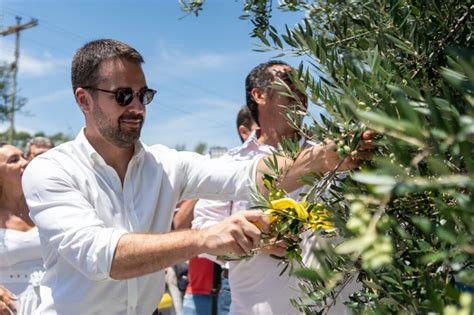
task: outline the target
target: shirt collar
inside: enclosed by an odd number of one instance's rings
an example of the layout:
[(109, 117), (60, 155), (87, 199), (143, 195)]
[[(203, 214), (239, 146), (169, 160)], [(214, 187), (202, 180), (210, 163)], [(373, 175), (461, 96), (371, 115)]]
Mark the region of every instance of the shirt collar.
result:
[[(98, 152), (95, 150), (88, 140), (85, 135), (85, 129), (83, 127), (76, 137), (75, 141), (79, 146), (81, 148), (81, 152), (85, 153), (88, 159), (95, 163), (102, 161), (104, 164), (105, 162)], [(142, 158), (145, 152), (145, 145), (139, 140), (135, 142), (134, 154), (132, 157), (131, 161), (136, 160)]]
[[(258, 129), (254, 130), (248, 138), (242, 145), (228, 151), (228, 155), (235, 155), (243, 152), (254, 151), (260, 151), (264, 152), (268, 154), (272, 153), (275, 149), (274, 147), (266, 144), (259, 143), (258, 138)], [(300, 148), (302, 148), (307, 144), (309, 144), (304, 137), (300, 137), (299, 144)]]

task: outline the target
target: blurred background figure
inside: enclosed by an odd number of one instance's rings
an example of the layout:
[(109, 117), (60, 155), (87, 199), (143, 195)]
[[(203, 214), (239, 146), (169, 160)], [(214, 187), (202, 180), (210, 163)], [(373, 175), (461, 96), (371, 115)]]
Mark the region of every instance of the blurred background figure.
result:
[[(221, 265), (203, 257), (194, 257), (189, 261), (188, 270), (188, 278), (189, 282), (184, 296), (183, 305), (183, 315), (226, 315), (229, 313), (231, 301), (231, 294), (228, 279), (228, 263)], [(185, 200), (178, 204), (173, 223), (174, 229), (190, 228), (194, 217), (194, 206), (198, 200)], [(246, 105), (239, 112), (236, 119), (237, 131), (242, 142), (246, 141), (248, 138), (257, 127)], [(226, 157), (227, 149), (222, 147), (211, 147), (209, 150), (209, 158), (215, 158)]]
[(33, 137), (28, 143), (26, 157), (28, 161), (30, 161), (35, 157), (45, 152), (54, 147), (54, 145), (52, 141), (48, 138), (44, 137)]
[(258, 126), (252, 117), (252, 115), (248, 106), (244, 105), (240, 110), (238, 113), (236, 121), (237, 130), (242, 143), (245, 142), (252, 133), (252, 132), (258, 128)]
[[(300, 137), (286, 117), (288, 110), (297, 108), (301, 111), (306, 110), (307, 102), (307, 96), (299, 91), (290, 79), (291, 67), (283, 61), (272, 60), (261, 64), (252, 69), (246, 79), (246, 89), (247, 107), (240, 110), (237, 120), (237, 128), (242, 141), (246, 141), (240, 146), (232, 149), (221, 158), (238, 161), (249, 160), (263, 154), (271, 154), (280, 142), (284, 139), (295, 139)], [(265, 249), (251, 258), (243, 260), (232, 261), (227, 264), (229, 268), (223, 273), (223, 281), (230, 285), (231, 300), (229, 314), (234, 315), (240, 314), (269, 315), (293, 314), (297, 313), (290, 302), (290, 298), (298, 298), (298, 280), (290, 275), (288, 271), (283, 272), (277, 267), (278, 261), (269, 255), (282, 256), (284, 248), (275, 245)], [(194, 209), (194, 219), (192, 223), (193, 228), (205, 228), (213, 225), (240, 211), (251, 209), (253, 203), (249, 200), (219, 201), (200, 199)], [(289, 97), (286, 89), (276, 83), (283, 81), (296, 97)], [(297, 199), (301, 191), (295, 191), (290, 197)], [(304, 139), (299, 139), (300, 148), (305, 145)]]
[(28, 162), (23, 156), (22, 151), (11, 145), (0, 143), (0, 260), (0, 314), (14, 314), (31, 315), (40, 303), (39, 283), (43, 275), (43, 263), (40, 250), (40, 242), (37, 230), (29, 216), (29, 212), (24, 197), (21, 182), (23, 172)]

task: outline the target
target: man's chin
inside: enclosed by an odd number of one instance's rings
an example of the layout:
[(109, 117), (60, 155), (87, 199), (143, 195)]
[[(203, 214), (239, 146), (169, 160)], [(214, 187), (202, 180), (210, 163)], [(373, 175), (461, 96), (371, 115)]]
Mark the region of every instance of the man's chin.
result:
[(124, 148), (128, 148), (134, 145), (140, 138), (141, 130), (140, 128), (133, 131), (134, 130), (126, 130), (128, 131), (123, 130), (122, 129), (121, 134), (118, 138), (117, 137), (115, 142), (119, 147)]

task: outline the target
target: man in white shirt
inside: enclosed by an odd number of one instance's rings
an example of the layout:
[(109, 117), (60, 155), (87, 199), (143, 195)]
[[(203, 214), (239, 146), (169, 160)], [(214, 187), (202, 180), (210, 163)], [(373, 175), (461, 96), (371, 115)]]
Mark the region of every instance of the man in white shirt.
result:
[[(38, 227), (46, 270), (40, 289), (42, 301), (36, 314), (151, 314), (164, 291), (164, 268), (203, 253), (218, 255), (228, 253), (245, 254), (258, 245), (261, 233), (252, 222), (267, 222), (261, 213), (254, 211), (230, 217), (223, 222), (201, 231), (179, 231), (169, 233), (174, 206), (180, 199), (247, 199), (253, 185), (263, 186), (255, 173), (266, 168), (260, 158), (244, 163), (221, 163), (187, 152), (177, 152), (160, 145), (147, 147), (139, 141), (147, 105), (152, 101), (155, 91), (147, 87), (141, 65), (143, 58), (134, 48), (115, 40), (97, 40), (88, 43), (78, 50), (72, 62), (72, 82), (75, 98), (85, 116), (85, 127), (74, 140), (61, 145), (34, 159), (23, 175), (23, 186), (31, 217)], [(297, 187), (296, 179), (310, 171), (322, 173), (339, 161), (332, 145), (320, 150), (310, 152), (293, 165), (283, 183), (285, 187)], [(331, 164), (313, 162), (326, 155), (332, 156)], [(358, 161), (349, 158), (343, 167), (354, 168)]]
[[(291, 70), (288, 64), (281, 61), (270, 61), (259, 65), (250, 72), (246, 79), (246, 85), (247, 105), (259, 127), (242, 146), (232, 149), (222, 159), (233, 161), (251, 160), (260, 154), (271, 154), (279, 142), (284, 138), (293, 139), (298, 136), (296, 130), (292, 128), (285, 117), (285, 111), (296, 106), (302, 111), (306, 111), (307, 101), (306, 96), (298, 93), (299, 101), (279, 94), (286, 91), (276, 86), (276, 82), (278, 78), (284, 81), (296, 92), (296, 89), (288, 78), (288, 74)], [(291, 304), (290, 299), (298, 297), (298, 280), (287, 272), (280, 275), (282, 267), (277, 266), (279, 261), (270, 257), (270, 253), (282, 253), (282, 249), (275, 248), (270, 251), (264, 251), (247, 260), (233, 261), (229, 262), (229, 280), (232, 298), (230, 311), (230, 315), (242, 315), (253, 314), (258, 315), (285, 314), (293, 314), (297, 312)], [(205, 228), (224, 220), (234, 214), (251, 208), (252, 203), (246, 200), (234, 201), (217, 201), (201, 199), (196, 205), (194, 212), (193, 228)], [(314, 240), (305, 239), (303, 246), (307, 247), (304, 253), (304, 261), (309, 264), (310, 258), (310, 249)], [(301, 188), (289, 194), (291, 198), (298, 199)], [(304, 147), (305, 141), (301, 138), (299, 146)]]

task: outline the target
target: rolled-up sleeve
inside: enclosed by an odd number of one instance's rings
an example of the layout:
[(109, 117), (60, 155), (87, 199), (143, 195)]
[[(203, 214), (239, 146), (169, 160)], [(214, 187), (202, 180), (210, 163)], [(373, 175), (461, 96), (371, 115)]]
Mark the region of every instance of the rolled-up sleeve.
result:
[(109, 275), (115, 250), (120, 237), (127, 232), (121, 229), (106, 227), (103, 221), (98, 217), (97, 211), (75, 183), (72, 175), (56, 162), (39, 157), (27, 167), (23, 176), (23, 187), (31, 218), (37, 226), (40, 236), (43, 255), (46, 267), (53, 265), (57, 262), (59, 255), (88, 278), (92, 280), (100, 280), (111, 279)]
[(184, 180), (185, 184), (182, 193), (183, 199), (194, 199), (199, 198), (216, 200), (247, 200), (251, 199), (253, 189), (255, 188), (257, 167), (259, 161), (264, 155), (259, 155), (250, 160), (242, 161), (234, 161), (222, 159), (197, 159), (195, 154), (187, 152), (180, 152), (181, 167), (184, 172)]
[(202, 229), (218, 223), (231, 215), (231, 202), (213, 201), (204, 199), (200, 199), (195, 206), (194, 211), (194, 218), (192, 222), (192, 228), (197, 229)]

